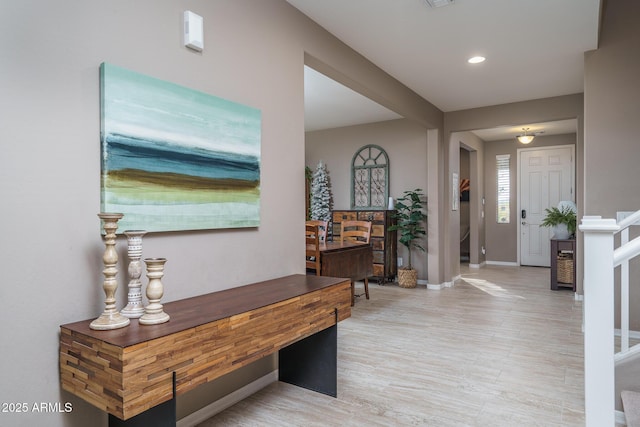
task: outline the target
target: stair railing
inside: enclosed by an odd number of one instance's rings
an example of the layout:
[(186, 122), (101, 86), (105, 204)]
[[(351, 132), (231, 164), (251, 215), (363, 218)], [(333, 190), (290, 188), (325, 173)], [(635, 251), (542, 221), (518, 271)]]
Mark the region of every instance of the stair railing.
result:
[[(614, 327), (614, 268), (621, 266), (621, 277), (622, 296), (621, 307), (625, 307), (622, 315), (621, 333), (626, 344), (624, 352), (628, 351), (628, 285), (629, 273), (628, 264), (629, 260), (640, 254), (640, 237), (628, 242), (628, 227), (640, 219), (640, 210), (618, 223), (613, 219), (604, 219), (599, 216), (583, 216), (579, 229), (584, 233), (584, 280), (583, 284), (584, 302), (584, 358), (585, 380), (585, 422), (587, 427), (611, 426), (615, 425), (615, 360)], [(621, 230), (621, 246), (614, 250), (614, 235)]]
[(629, 347), (629, 260), (634, 257), (634, 249), (640, 242), (637, 237), (630, 244), (629, 239), (629, 227), (637, 223), (640, 219), (640, 210), (617, 222), (618, 223), (621, 243), (619, 248), (614, 251), (614, 267), (621, 266), (621, 314), (620, 312), (621, 347), (620, 352), (616, 353), (616, 360), (621, 359), (640, 350), (640, 344), (631, 349)]

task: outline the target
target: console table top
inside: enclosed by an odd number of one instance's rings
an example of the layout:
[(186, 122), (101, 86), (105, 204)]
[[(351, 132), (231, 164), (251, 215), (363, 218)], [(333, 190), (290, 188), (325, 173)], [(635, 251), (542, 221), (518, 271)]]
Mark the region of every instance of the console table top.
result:
[(293, 298), (341, 283), (349, 279), (321, 276), (316, 276), (297, 274), (206, 294), (166, 303), (163, 310), (171, 316), (169, 322), (157, 325), (146, 326), (140, 325), (136, 319), (132, 319), (129, 326), (113, 330), (96, 330), (90, 329), (89, 325), (93, 319), (61, 325), (61, 328), (89, 336), (119, 347), (127, 347), (179, 332), (215, 321), (243, 313)]

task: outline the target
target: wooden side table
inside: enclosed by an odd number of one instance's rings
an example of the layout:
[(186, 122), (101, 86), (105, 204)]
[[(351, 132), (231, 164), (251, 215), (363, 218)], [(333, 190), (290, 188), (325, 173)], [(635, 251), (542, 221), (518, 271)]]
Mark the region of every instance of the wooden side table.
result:
[(557, 290), (561, 287), (566, 288), (571, 288), (575, 293), (576, 289), (576, 268), (575, 264), (576, 256), (576, 248), (575, 239), (569, 239), (563, 240), (555, 239), (551, 239), (551, 249), (550, 253), (551, 259), (551, 290)]
[(380, 285), (387, 282), (393, 282), (397, 273), (397, 231), (389, 231), (390, 227), (398, 221), (394, 218), (395, 210), (337, 210), (332, 212), (332, 232), (333, 240), (340, 240), (341, 222), (345, 220), (363, 220), (372, 222), (371, 239), (373, 254), (373, 268), (372, 277), (376, 279)]

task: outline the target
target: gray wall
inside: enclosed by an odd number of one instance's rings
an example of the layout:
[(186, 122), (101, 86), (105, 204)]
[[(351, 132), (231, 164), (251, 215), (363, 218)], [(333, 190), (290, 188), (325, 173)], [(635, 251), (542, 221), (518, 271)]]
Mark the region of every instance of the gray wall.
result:
[[(306, 164), (314, 171), (320, 159), (326, 163), (331, 181), (334, 204), (334, 209), (351, 209), (350, 191), (351, 187), (351, 164), (353, 155), (364, 145), (375, 144), (384, 149), (389, 157), (389, 169), (390, 195), (396, 200), (406, 190), (421, 188), (426, 195), (427, 182), (427, 133), (425, 127), (405, 119), (400, 119), (364, 125), (352, 126), (306, 133)], [(412, 265), (418, 272), (418, 279), (427, 280), (427, 254), (413, 249), (412, 254)], [(398, 245), (398, 255), (407, 260), (406, 248), (402, 245)]]
[[(577, 117), (578, 186), (585, 188), (586, 210), (578, 193), (579, 212), (611, 216), (618, 209), (638, 209), (636, 140), (640, 66), (638, 62), (639, 31), (633, 19), (640, 14), (640, 4), (629, 0), (608, 1), (600, 49), (586, 56), (585, 85), (586, 136), (584, 160), (586, 179), (583, 184), (583, 107), (581, 94), (444, 114), (289, 6), (284, 0), (154, 0), (94, 2), (26, 0), (0, 3), (0, 121), (3, 149), (0, 159), (0, 192), (3, 196), (0, 255), (4, 284), (0, 289), (3, 346), (0, 357), (3, 385), (0, 391), (1, 402), (72, 402), (73, 413), (0, 414), (2, 426), (69, 426), (106, 425), (104, 413), (60, 390), (58, 372), (58, 330), (60, 324), (95, 317), (103, 310), (101, 259), (103, 246), (99, 231), (99, 130), (98, 65), (105, 61), (263, 110), (261, 227), (255, 229), (152, 234), (145, 238), (145, 253), (167, 257), (165, 301), (304, 271), (301, 253), (304, 239), (283, 231), (286, 226), (302, 228), (304, 195), (303, 63), (311, 66), (427, 128), (427, 168), (430, 214), (430, 239), (429, 279), (438, 282), (457, 275), (457, 255), (448, 240), (449, 226), (460, 219), (450, 212), (450, 172), (456, 170), (457, 154), (450, 155), (450, 132)], [(199, 55), (182, 47), (182, 13), (189, 8), (205, 19), (205, 51)], [(230, 391), (273, 369), (273, 359), (256, 367), (237, 378), (221, 382), (219, 389)], [(126, 292), (121, 268), (119, 298), (121, 302)]]
[[(164, 301), (168, 301), (303, 271), (303, 237), (284, 231), (302, 227), (304, 199), (304, 144), (303, 67), (306, 55), (331, 68), (347, 80), (358, 82), (375, 97), (392, 100), (398, 112), (441, 125), (443, 114), (281, 0), (154, 0), (93, 2), (28, 0), (0, 3), (0, 123), (3, 151), (0, 161), (0, 192), (3, 196), (0, 255), (4, 284), (0, 289), (3, 344), (0, 357), (3, 386), (0, 390), (1, 402), (72, 402), (73, 413), (0, 414), (0, 424), (14, 426), (79, 426), (107, 424), (105, 413), (59, 389), (58, 338), (60, 324), (97, 317), (104, 308), (102, 285), (102, 240), (99, 232), (100, 186), (99, 102), (98, 65), (104, 61), (260, 109), (262, 113), (261, 226), (255, 229), (160, 233), (145, 236), (144, 254), (167, 257)], [(271, 371), (275, 365), (272, 357), (180, 403), (180, 416)], [(204, 16), (205, 51), (197, 54), (182, 46), (182, 14), (187, 9)], [(126, 295), (124, 268), (120, 265), (119, 307)], [(125, 259), (123, 238), (118, 241), (121, 260)]]
[[(444, 195), (449, 198), (444, 203), (450, 206), (450, 177), (452, 173), (458, 171), (459, 163), (459, 139), (451, 133), (504, 126), (516, 126), (534, 123), (577, 118), (576, 151), (576, 188), (583, 188), (583, 170), (582, 134), (583, 122), (583, 94), (577, 94), (569, 95), (473, 109), (445, 113), (444, 129), (446, 142), (445, 147), (447, 160), (446, 165), (448, 180), (443, 181)], [(451, 277), (456, 277), (459, 273), (459, 263), (456, 262), (458, 248), (445, 239), (444, 243), (446, 252), (444, 270)], [(443, 226), (452, 235), (458, 232), (456, 226), (459, 222), (459, 217), (457, 211), (448, 211), (443, 220)], [(582, 261), (578, 258), (577, 267), (578, 294), (582, 292)], [(579, 216), (583, 211), (581, 191), (576, 193)], [(490, 183), (485, 183), (486, 195), (489, 196)], [(487, 240), (493, 231), (487, 229), (485, 233)], [(578, 249), (580, 252), (581, 236), (578, 236)], [(486, 211), (487, 227), (490, 213)], [(490, 155), (485, 151), (485, 162)], [(486, 259), (490, 259), (489, 252)]]
[[(450, 211), (453, 218), (459, 218), (457, 223), (452, 221), (449, 225), (448, 237), (451, 242), (451, 256), (458, 258), (458, 249), (455, 242), (460, 240), (461, 229), (456, 225), (462, 221), (462, 216), (467, 215), (466, 210), (468, 210), (468, 218), (470, 230), (469, 244), (470, 258), (469, 262), (471, 266), (478, 267), (484, 263), (485, 257), (481, 249), (486, 246), (485, 239), (485, 219), (483, 214), (484, 208), (481, 201), (485, 195), (485, 167), (484, 163), (485, 151), (485, 142), (471, 132), (452, 132), (451, 137), (452, 154), (459, 159), (455, 169), (459, 174), (460, 179), (466, 177), (470, 179), (470, 201), (466, 203), (460, 203), (460, 211)], [(461, 152), (468, 153), (468, 175), (465, 176), (466, 163), (460, 158)], [(454, 279), (459, 272), (455, 270), (451, 274)], [(453, 258), (452, 265), (460, 265)]]
[[(470, 251), (469, 237), (464, 238), (464, 234), (466, 230), (469, 230), (470, 226), (470, 205), (469, 201), (460, 201), (459, 207), (460, 211), (460, 253), (469, 255)], [(459, 157), (460, 155), (460, 183), (464, 179), (470, 179), (470, 152), (464, 148), (460, 148)]]
[(637, 19), (640, 14), (640, 2), (628, 0), (609, 1), (605, 13), (599, 49), (586, 54), (585, 59), (585, 209), (587, 214), (614, 217), (617, 210), (637, 210), (640, 206), (640, 194), (638, 190), (638, 158), (640, 140), (638, 136), (638, 121), (640, 117), (640, 85), (637, 80), (640, 75), (640, 29), (637, 25)]
[[(634, 211), (640, 209), (640, 191), (638, 193), (640, 148), (637, 134), (640, 115), (640, 85), (637, 80), (640, 75), (640, 28), (637, 24), (637, 19), (640, 14), (640, 3), (632, 0), (607, 1), (602, 28), (599, 49), (585, 54), (585, 215), (600, 215), (605, 218), (615, 218), (616, 211)], [(623, 390), (639, 391), (637, 363), (636, 359), (616, 367), (616, 409), (623, 410), (618, 394)], [(640, 289), (637, 279), (640, 275), (639, 262), (637, 258), (630, 264), (630, 329), (640, 331)], [(619, 283), (616, 287), (616, 327), (619, 327)], [(638, 227), (631, 227), (631, 238), (638, 235)]]
[[(575, 145), (576, 139), (576, 134), (566, 134), (564, 135), (542, 136), (536, 137), (534, 141), (525, 147), (514, 140), (498, 141), (489, 142), (485, 144), (485, 161), (486, 179), (485, 183), (486, 205), (486, 235), (487, 261), (514, 263), (518, 262), (517, 256), (518, 222), (520, 217), (517, 208), (518, 197), (517, 179), (519, 172), (517, 150), (523, 148), (531, 148), (562, 145)], [(496, 220), (496, 155), (510, 154), (510, 166), (511, 174), (510, 185), (512, 190), (510, 200), (510, 224), (499, 224)]]
[[(615, 218), (616, 211), (634, 211), (640, 209), (639, 175), (640, 143), (638, 136), (638, 125), (640, 117), (640, 85), (638, 81), (640, 74), (640, 28), (637, 24), (637, 19), (640, 14), (640, 2), (629, 0), (608, 1), (604, 16), (599, 49), (585, 54), (585, 208), (584, 213), (588, 215), (600, 215), (605, 218)], [(631, 307), (640, 307), (640, 289), (637, 279), (640, 275), (640, 267), (637, 259), (632, 262), (630, 274), (631, 282), (630, 293)], [(630, 312), (631, 329), (640, 331), (640, 311), (633, 308)], [(637, 227), (632, 227), (632, 233), (637, 233)]]
[[(459, 150), (455, 152), (453, 146), (469, 148), (477, 160), (478, 170), (473, 172), (472, 184), (474, 188), (469, 208), (474, 217), (472, 223), (472, 264), (481, 264), (485, 261), (517, 263), (517, 224), (514, 220), (509, 224), (498, 224), (492, 220), (495, 216), (495, 154), (512, 154), (512, 218), (516, 218), (517, 201), (516, 180), (518, 171), (516, 165), (518, 144), (513, 141), (498, 141), (486, 143), (470, 132), (451, 132), (451, 171), (459, 172)], [(387, 134), (381, 131), (398, 120), (369, 125), (372, 132), (366, 126), (362, 126), (307, 133), (307, 164), (314, 168), (320, 158), (329, 164), (336, 162), (343, 165), (331, 173), (336, 208), (349, 207), (349, 162), (356, 149), (368, 143), (386, 144)], [(526, 124), (524, 117), (531, 117), (529, 122), (540, 121), (543, 116), (548, 120), (581, 117), (582, 95), (569, 96), (524, 102), (510, 108), (500, 106), (446, 113), (448, 125), (452, 129), (479, 129), (520, 120)], [(458, 275), (459, 246), (455, 242), (459, 241), (459, 216), (462, 211), (452, 211), (450, 207), (451, 200), (447, 199), (445, 212), (458, 220), (449, 222), (448, 231), (442, 238), (449, 247), (451, 279)], [(539, 136), (529, 147), (572, 144), (577, 145), (577, 134)], [(392, 167), (392, 192), (394, 183), (408, 173), (405, 167), (400, 172)], [(581, 163), (579, 158), (576, 162), (576, 181), (581, 182)], [(481, 196), (485, 196), (485, 217), (481, 213), (483, 208), (481, 204)], [(482, 247), (486, 247), (486, 257), (482, 253)], [(517, 111), (516, 115), (510, 116), (509, 111)], [(444, 197), (444, 191), (440, 189), (440, 197)], [(397, 155), (402, 155), (400, 150)]]
[[(74, 411), (69, 414), (0, 414), (2, 425), (83, 426), (105, 424), (105, 414), (60, 389), (58, 374), (58, 328), (61, 324), (95, 317), (104, 309), (101, 257), (104, 248), (99, 231), (100, 187), (99, 99), (98, 66), (104, 61), (260, 109), (262, 114), (261, 226), (255, 229), (149, 234), (144, 240), (144, 254), (167, 257), (164, 301), (173, 300), (303, 271), (301, 256), (302, 240), (282, 231), (285, 225), (302, 224), (296, 209), (305, 194), (298, 173), (304, 161), (303, 130), (303, 53), (298, 41), (281, 30), (296, 14), (281, 1), (247, 2), (117, 1), (93, 3), (69, 1), (45, 2), (35, 1), (3, 2), (0, 8), (0, 80), (3, 154), (0, 158), (0, 186), (3, 197), (0, 256), (5, 283), (0, 292), (4, 307), (0, 315), (3, 331), (1, 402), (72, 402)], [(181, 46), (181, 14), (188, 8), (205, 17), (205, 51), (197, 54)], [(234, 383), (243, 384), (275, 368), (271, 357), (237, 375)], [(126, 299), (126, 268), (120, 262), (118, 301)], [(124, 239), (118, 241), (121, 262), (126, 260)], [(280, 161), (284, 157), (295, 160), (283, 167)]]

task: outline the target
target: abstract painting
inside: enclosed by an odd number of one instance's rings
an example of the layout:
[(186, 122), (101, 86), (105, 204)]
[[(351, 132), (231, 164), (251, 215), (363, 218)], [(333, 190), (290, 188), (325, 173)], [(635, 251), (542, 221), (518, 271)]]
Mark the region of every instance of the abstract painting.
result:
[(225, 228), (258, 227), (260, 207), (261, 111), (179, 85), (136, 73), (104, 62), (100, 67), (101, 122), (101, 212), (121, 212), (125, 215), (119, 223), (119, 231), (140, 229), (152, 232)]

